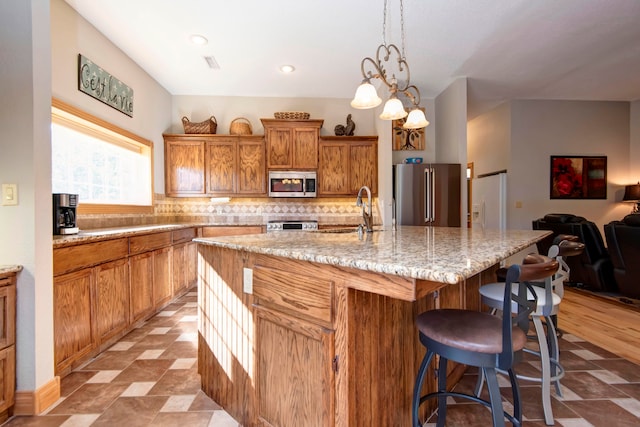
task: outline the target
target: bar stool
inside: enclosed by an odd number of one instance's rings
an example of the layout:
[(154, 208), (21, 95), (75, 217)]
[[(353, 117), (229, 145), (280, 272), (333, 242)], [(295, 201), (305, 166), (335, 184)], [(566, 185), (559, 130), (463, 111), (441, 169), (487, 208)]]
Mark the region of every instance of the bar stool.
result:
[[(537, 307), (530, 315), (537, 335), (528, 337), (538, 339), (539, 351), (524, 348), (525, 352), (541, 357), (541, 377), (533, 377), (522, 375), (516, 375), (517, 379), (540, 382), (542, 387), (541, 394), (546, 425), (554, 425), (551, 403), (551, 383), (555, 386), (556, 394), (561, 397), (560, 379), (564, 376), (564, 370), (559, 362), (559, 350), (557, 333), (553, 317), (557, 316), (559, 305), (564, 294), (563, 284), (569, 277), (569, 268), (563, 257), (579, 255), (584, 249), (584, 244), (571, 240), (563, 240), (549, 248), (548, 257), (553, 258), (558, 262), (559, 268), (550, 282), (540, 283), (535, 283), (532, 294), (528, 294), (528, 298), (537, 300)], [(482, 286), (480, 290), (482, 303), (490, 307), (492, 314), (503, 310), (504, 292), (507, 284), (498, 282)], [(479, 397), (485, 379), (483, 373), (480, 371), (475, 393)], [(563, 236), (559, 238), (572, 239), (576, 236)], [(511, 312), (516, 313), (517, 307), (512, 305)], [(560, 239), (556, 238), (555, 243)]]
[[(557, 270), (559, 265), (557, 261), (541, 255), (531, 254), (524, 259), (522, 265), (513, 265), (508, 269), (503, 297), (504, 302), (502, 309), (508, 313), (513, 303), (517, 306), (516, 315), (499, 317), (486, 313), (460, 309), (439, 309), (427, 311), (418, 315), (416, 320), (420, 341), (426, 348), (426, 353), (421, 363), (415, 382), (412, 409), (413, 427), (420, 427), (419, 407), (425, 400), (438, 397), (438, 427), (444, 427), (446, 415), (446, 397), (450, 396), (466, 398), (491, 408), (494, 427), (503, 427), (505, 417), (516, 426), (521, 426), (522, 414), (518, 385), (512, 368), (515, 362), (519, 360), (527, 339), (526, 334), (529, 322), (529, 315), (536, 308), (535, 292), (530, 282), (544, 280), (550, 283), (551, 277)], [(448, 359), (465, 365), (478, 367), (485, 374), (489, 390), (489, 400), (484, 400), (474, 395), (448, 391), (446, 385)], [(513, 415), (504, 412), (495, 369), (507, 371), (510, 378), (513, 397)], [(421, 396), (423, 383), (427, 369), (435, 354), (439, 355), (437, 392), (431, 393)], [(534, 295), (534, 300), (529, 299), (528, 295)]]

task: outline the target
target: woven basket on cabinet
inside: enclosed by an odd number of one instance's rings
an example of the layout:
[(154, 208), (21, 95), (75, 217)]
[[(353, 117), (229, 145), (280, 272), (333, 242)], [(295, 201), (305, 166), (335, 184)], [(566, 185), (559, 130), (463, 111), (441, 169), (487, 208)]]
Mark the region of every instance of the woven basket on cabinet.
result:
[(185, 134), (215, 134), (217, 129), (217, 121), (214, 115), (208, 119), (204, 121), (195, 123), (196, 122), (190, 122), (188, 118), (185, 115), (182, 119)]
[(232, 120), (230, 126), (229, 133), (232, 135), (252, 135), (252, 129), (251, 124), (249, 120), (243, 117), (239, 117)]

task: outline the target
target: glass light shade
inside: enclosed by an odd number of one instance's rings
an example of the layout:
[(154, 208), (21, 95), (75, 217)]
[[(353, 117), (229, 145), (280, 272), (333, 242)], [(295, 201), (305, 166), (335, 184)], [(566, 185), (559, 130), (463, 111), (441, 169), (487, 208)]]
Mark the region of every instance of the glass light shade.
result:
[(371, 83), (365, 82), (358, 87), (354, 98), (351, 102), (351, 107), (358, 109), (368, 109), (373, 108), (381, 104), (382, 100), (377, 94), (375, 87)]
[(409, 114), (404, 124), (403, 123), (403, 128), (408, 129), (418, 129), (423, 128), (429, 125), (429, 121), (427, 120), (423, 111), (418, 108), (414, 108)]
[(403, 118), (408, 115), (401, 101), (395, 97), (391, 97), (385, 104), (384, 109), (382, 113), (379, 117), (383, 120), (394, 120)]

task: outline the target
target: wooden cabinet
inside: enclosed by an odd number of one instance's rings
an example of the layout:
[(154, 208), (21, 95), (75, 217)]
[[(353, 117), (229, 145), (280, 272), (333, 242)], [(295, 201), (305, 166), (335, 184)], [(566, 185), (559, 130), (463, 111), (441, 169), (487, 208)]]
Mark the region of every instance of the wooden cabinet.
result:
[(293, 120), (261, 119), (265, 130), (267, 169), (318, 169), (318, 147), (319, 133), (324, 120)]
[(54, 290), (54, 349), (55, 369), (56, 373), (70, 370), (74, 363), (92, 352), (97, 344), (94, 338), (94, 319), (91, 296), (94, 278), (93, 269), (89, 268), (55, 277), (53, 282)]
[(256, 370), (257, 416), (260, 422), (275, 426), (330, 426), (334, 425), (335, 376), (334, 367), (334, 333), (332, 329), (333, 315), (332, 299), (334, 284), (331, 280), (320, 278), (303, 271), (292, 271), (289, 264), (275, 262), (265, 262), (255, 266), (253, 271), (254, 317), (256, 324)]
[(198, 137), (192, 137), (184, 138), (169, 136), (165, 136), (165, 191), (168, 196), (192, 196), (204, 195), (206, 191), (205, 184), (205, 172), (204, 168), (205, 160), (205, 140)]
[(171, 261), (172, 247), (167, 247), (153, 252), (153, 306), (156, 311), (168, 303), (173, 298), (172, 279), (172, 263)]
[(101, 343), (115, 336), (124, 330), (129, 324), (129, 308), (130, 302), (129, 291), (129, 272), (127, 259), (123, 259), (107, 263), (96, 267), (95, 294), (95, 319), (98, 343)]
[(321, 137), (319, 144), (318, 193), (322, 196), (356, 195), (359, 189), (365, 185), (369, 187), (373, 194), (377, 194), (377, 137), (361, 136), (354, 137)]
[(263, 136), (211, 135), (164, 135), (165, 145), (165, 191), (167, 196), (201, 196), (262, 195), (266, 194), (265, 146)]
[(208, 237), (227, 236), (238, 235), (259, 234), (263, 233), (263, 226), (211, 226), (207, 227), (202, 227), (202, 237)]
[(16, 375), (15, 345), (16, 323), (16, 272), (0, 274), (0, 423), (3, 423), (9, 416), (15, 401)]
[[(117, 339), (160, 309), (174, 297), (185, 291), (197, 281), (197, 245), (191, 241), (198, 235), (198, 229), (193, 226), (180, 229), (112, 239), (57, 248), (53, 250), (54, 269), (54, 354), (56, 375), (65, 375), (92, 356), (105, 349)], [(3, 295), (0, 286), (0, 304)], [(0, 333), (0, 346), (3, 339)]]
[(194, 228), (186, 228), (174, 232), (172, 237), (173, 247), (172, 263), (173, 269), (172, 277), (173, 285), (173, 295), (174, 297), (185, 292), (189, 288), (197, 283), (197, 244), (191, 241), (197, 236), (197, 230)]

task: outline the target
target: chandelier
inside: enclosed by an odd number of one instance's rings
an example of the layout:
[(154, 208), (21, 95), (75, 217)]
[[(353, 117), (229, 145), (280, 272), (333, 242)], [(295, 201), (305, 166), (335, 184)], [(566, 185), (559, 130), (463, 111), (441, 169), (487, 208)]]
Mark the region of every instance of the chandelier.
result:
[[(395, 120), (407, 117), (403, 125), (404, 129), (417, 129), (426, 127), (429, 123), (420, 107), (420, 94), (418, 88), (410, 83), (410, 72), (405, 56), (404, 13), (403, 6), (403, 0), (400, 0), (401, 38), (401, 50), (394, 44), (387, 44), (386, 35), (387, 9), (387, 0), (384, 0), (383, 37), (383, 42), (377, 49), (375, 59), (366, 56), (361, 63), (361, 70), (363, 77), (362, 84), (358, 87), (354, 98), (351, 102), (352, 107), (358, 109), (367, 109), (374, 108), (381, 104), (382, 100), (377, 94), (375, 87), (371, 83), (371, 79), (378, 79), (386, 85), (389, 91), (390, 95), (379, 117), (384, 120)], [(394, 72), (390, 79), (388, 75), (388, 68), (393, 65), (393, 60), (397, 63), (396, 67), (401, 79), (400, 84)], [(408, 98), (412, 105), (408, 114), (402, 102), (398, 97), (399, 93)]]

